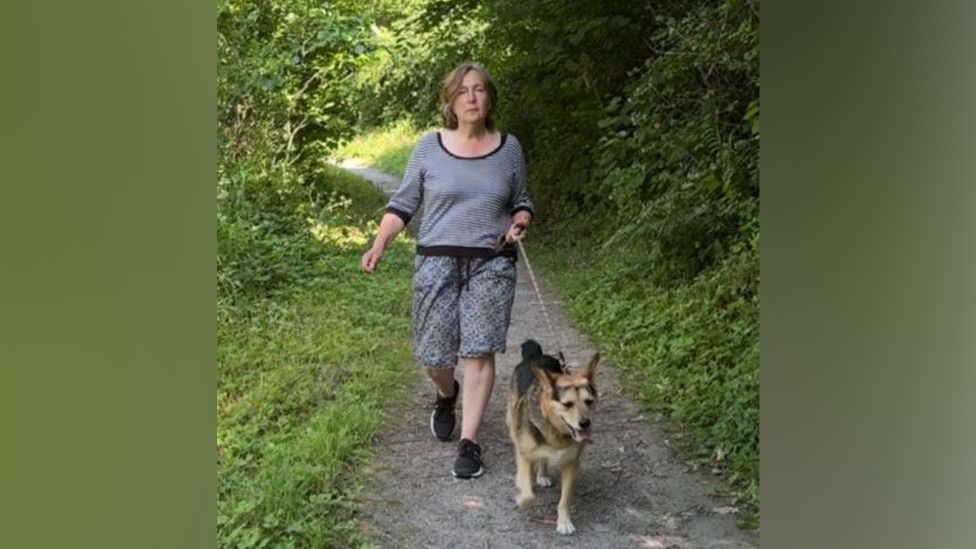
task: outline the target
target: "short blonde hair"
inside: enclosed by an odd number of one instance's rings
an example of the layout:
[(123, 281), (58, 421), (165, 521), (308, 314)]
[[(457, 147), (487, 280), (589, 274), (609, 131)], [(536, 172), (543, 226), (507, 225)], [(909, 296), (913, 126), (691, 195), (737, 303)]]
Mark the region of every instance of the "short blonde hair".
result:
[(498, 94), (496, 85), (488, 72), (481, 64), (473, 62), (465, 62), (450, 72), (443, 81), (440, 89), (441, 111), (443, 126), (447, 129), (456, 129), (458, 125), (458, 118), (452, 110), (452, 103), (458, 92), (465, 76), (471, 71), (476, 71), (483, 79), (488, 96), (488, 113), (485, 120), (486, 129), (493, 130), (495, 126), (494, 116), (497, 105)]

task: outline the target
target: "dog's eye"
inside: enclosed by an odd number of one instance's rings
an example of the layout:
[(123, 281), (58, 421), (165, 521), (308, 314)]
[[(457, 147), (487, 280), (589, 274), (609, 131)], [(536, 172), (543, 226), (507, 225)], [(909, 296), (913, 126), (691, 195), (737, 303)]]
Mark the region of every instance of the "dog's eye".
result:
[(594, 402), (594, 400), (592, 399), (585, 399), (584, 402), (587, 406), (592, 406)]
[(571, 400), (570, 402), (561, 403), (567, 408), (572, 408), (574, 404)]

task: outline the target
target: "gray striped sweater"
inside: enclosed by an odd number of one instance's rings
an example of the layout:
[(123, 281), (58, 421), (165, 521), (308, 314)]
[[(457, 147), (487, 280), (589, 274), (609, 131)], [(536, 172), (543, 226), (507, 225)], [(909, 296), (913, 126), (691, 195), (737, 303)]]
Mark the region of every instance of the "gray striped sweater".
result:
[[(522, 148), (517, 139), (509, 134), (503, 134), (499, 147), (484, 156), (468, 158), (456, 156), (445, 150), (439, 132), (430, 132), (422, 137), (410, 156), (402, 183), (387, 205), (386, 211), (398, 215), (406, 224), (423, 204), (423, 213), (417, 239), (417, 253), (421, 255), (443, 255), (467, 257), (486, 257), (497, 255), (495, 245), (511, 224), (511, 216), (522, 209), (532, 212), (533, 206), (526, 189), (525, 170)], [(515, 251), (508, 249), (503, 255), (512, 255)]]

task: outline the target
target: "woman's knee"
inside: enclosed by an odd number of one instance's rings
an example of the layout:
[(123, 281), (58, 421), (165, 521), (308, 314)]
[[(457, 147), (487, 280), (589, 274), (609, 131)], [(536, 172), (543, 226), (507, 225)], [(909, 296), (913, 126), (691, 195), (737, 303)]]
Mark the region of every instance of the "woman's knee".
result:
[(466, 368), (474, 368), (480, 370), (493, 367), (494, 365), (494, 354), (490, 354), (474, 357), (463, 357), (462, 360), (464, 363)]

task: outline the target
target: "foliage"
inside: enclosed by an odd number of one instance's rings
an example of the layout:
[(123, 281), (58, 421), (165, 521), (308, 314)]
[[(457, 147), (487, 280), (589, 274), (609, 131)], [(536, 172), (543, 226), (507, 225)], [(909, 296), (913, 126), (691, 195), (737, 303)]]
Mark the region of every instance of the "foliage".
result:
[(421, 127), (439, 122), (438, 109), (438, 92), (441, 78), (464, 59), (484, 59), (486, 52), (486, 5), (476, 0), (465, 0), (450, 2), (442, 0), (407, 0), (399, 3), (389, 2), (377, 9), (377, 45), (357, 77), (355, 95), (360, 127), (365, 129), (406, 119)]
[(330, 151), (352, 132), (351, 78), (374, 43), (360, 2), (341, 1), (324, 4), (302, 0), (230, 0), (218, 4), (217, 169), (218, 388), (217, 397), (218, 546), (225, 547), (305, 547), (350, 546), (363, 543), (353, 520), (357, 482), (343, 474), (349, 464), (364, 457), (385, 413), (383, 404), (396, 396), (409, 372), (409, 248), (406, 242), (393, 247), (384, 260), (385, 277), (363, 277), (358, 260), (372, 233), (385, 198), (367, 182), (323, 164)]
[(218, 205), (218, 288), (222, 295), (261, 295), (307, 278), (318, 248), (307, 233), (311, 223), (346, 221), (350, 211), (342, 206), (354, 199), (360, 209), (378, 209), (383, 203), (365, 183), (352, 182), (322, 163), (330, 149), (351, 134), (354, 117), (350, 102), (351, 78), (373, 45), (371, 31), (358, 3), (349, 1), (323, 4), (304, 0), (231, 0), (218, 4)]
[(290, 165), (299, 161), (313, 161), (351, 133), (353, 106), (349, 101), (351, 79), (366, 58), (364, 54), (373, 46), (372, 34), (357, 2), (345, 1), (323, 3), (306, 0), (227, 0), (218, 4), (218, 142), (225, 154), (237, 160), (263, 148), (278, 162)]
[(367, 219), (375, 219), (386, 200), (368, 183), (337, 169), (326, 166), (320, 167), (313, 183), (302, 189), (290, 188), (274, 177), (262, 176), (253, 165), (242, 162), (227, 171), (219, 182), (217, 223), (218, 235), (217, 276), (219, 295), (224, 296), (247, 295), (252, 297), (266, 295), (278, 288), (315, 281), (314, 261), (326, 251), (311, 232), (314, 227), (325, 224), (363, 223)]
[[(731, 0), (717, 6), (701, 5), (679, 17), (659, 17), (660, 30), (651, 37), (658, 55), (648, 59), (634, 74), (623, 95), (610, 100), (599, 126), (605, 131), (598, 141), (595, 169), (601, 183), (593, 189), (615, 218), (623, 221), (609, 225), (612, 231), (603, 248), (616, 247), (632, 257), (642, 257), (632, 268), (649, 274), (653, 283), (666, 284), (688, 280), (726, 256), (734, 242), (748, 242), (758, 230), (758, 32), (750, 4)], [(645, 250), (642, 254), (632, 254), (635, 248)]]
[(273, 298), (222, 300), (218, 305), (218, 384), (217, 401), (218, 545), (222, 547), (309, 547), (348, 546), (361, 542), (353, 516), (358, 484), (342, 474), (347, 464), (363, 458), (385, 415), (384, 403), (399, 397), (410, 371), (409, 276), (412, 266), (408, 242), (394, 246), (383, 260), (384, 277), (364, 277), (358, 268), (362, 246), (354, 237), (363, 227), (333, 226), (348, 233), (345, 238), (323, 239), (329, 251), (320, 255), (313, 266), (320, 278), (307, 286), (291, 286)]

